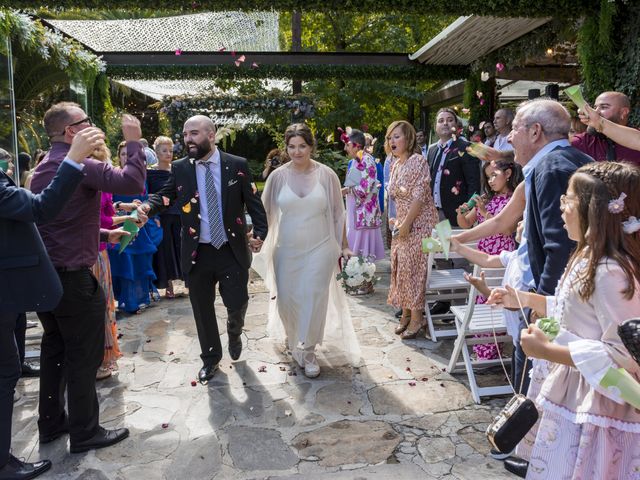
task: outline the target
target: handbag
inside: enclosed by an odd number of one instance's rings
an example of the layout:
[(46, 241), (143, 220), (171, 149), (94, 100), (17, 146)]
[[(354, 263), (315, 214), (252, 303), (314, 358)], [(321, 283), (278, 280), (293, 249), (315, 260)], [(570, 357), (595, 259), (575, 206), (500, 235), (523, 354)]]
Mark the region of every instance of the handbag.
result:
[[(496, 449), (503, 453), (509, 453), (513, 451), (518, 444), (535, 424), (539, 417), (538, 411), (533, 401), (525, 396), (522, 392), (525, 374), (523, 373), (517, 394), (511, 382), (499, 349), (493, 322), (493, 311), (491, 315), (493, 334), (499, 357), (508, 382), (515, 394), (496, 417), (486, 430), (486, 434), (489, 441)], [(521, 304), (519, 297), (516, 289), (516, 293), (522, 316), (528, 324), (527, 319)], [(528, 359), (529, 358), (525, 357), (525, 366)]]
[(626, 321), (619, 325), (617, 330), (620, 338), (627, 349), (636, 362), (640, 365), (640, 318), (633, 318)]

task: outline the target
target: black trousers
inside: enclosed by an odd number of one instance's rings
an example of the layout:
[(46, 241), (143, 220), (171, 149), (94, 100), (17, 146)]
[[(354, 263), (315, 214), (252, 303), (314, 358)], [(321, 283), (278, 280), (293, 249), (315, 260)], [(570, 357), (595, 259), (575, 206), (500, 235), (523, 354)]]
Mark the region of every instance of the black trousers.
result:
[[(99, 408), (95, 384), (97, 371), (102, 362), (104, 353), (105, 319), (106, 300), (100, 285), (88, 268), (77, 271), (59, 273), (63, 289), (63, 295), (59, 304), (52, 312), (38, 313), (44, 330), (41, 348), (39, 414), (38, 426), (41, 434), (47, 435), (57, 431), (68, 422), (71, 443), (83, 441), (96, 434), (99, 423)], [(68, 407), (68, 419), (65, 411), (65, 386), (67, 391)]]
[(197, 250), (196, 263), (188, 274), (189, 294), (197, 329), (201, 350), (201, 358), (205, 366), (217, 364), (222, 359), (222, 347), (214, 307), (216, 284), (219, 284), (219, 290), (228, 314), (227, 329), (229, 336), (241, 336), (248, 300), (248, 269), (242, 267), (237, 261), (228, 243), (217, 249), (209, 244), (200, 244)]
[(0, 313), (0, 468), (4, 467), (9, 458), (11, 439), (11, 434), (13, 403), (13, 398), (16, 384), (21, 374), (21, 365), (18, 350), (14, 333), (18, 319), (20, 314), (14, 313)]
[(21, 312), (17, 317), (16, 325), (14, 333), (19, 355), (20, 364), (24, 363), (26, 346), (26, 325), (27, 327), (26, 314)]

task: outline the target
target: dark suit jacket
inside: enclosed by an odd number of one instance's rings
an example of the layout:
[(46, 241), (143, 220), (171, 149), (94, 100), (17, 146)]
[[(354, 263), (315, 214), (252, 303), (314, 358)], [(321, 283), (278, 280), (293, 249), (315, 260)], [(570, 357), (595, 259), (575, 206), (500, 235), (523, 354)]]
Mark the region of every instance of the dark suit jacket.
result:
[[(456, 210), (460, 205), (468, 200), (473, 193), (480, 193), (480, 161), (466, 152), (465, 148), (468, 143), (458, 138), (449, 148), (448, 152), (444, 154), (445, 158), (440, 186), (440, 196), (445, 216), (450, 222), (452, 226), (458, 226)], [(436, 159), (438, 145), (435, 143), (429, 146), (427, 158), (430, 167), (431, 181), (431, 189), (435, 194), (434, 189), (437, 170)], [(452, 192), (455, 186), (457, 193)], [(448, 174), (443, 173), (446, 169)], [(461, 156), (460, 152), (465, 152)]]
[[(255, 236), (265, 240), (267, 233), (267, 223), (265, 211), (258, 195), (254, 188), (246, 159), (220, 151), (221, 161), (221, 189), (223, 220), (229, 244), (238, 263), (244, 268), (249, 268), (251, 261), (246, 235), (245, 207), (251, 217)], [(151, 206), (149, 216), (162, 212), (175, 202), (181, 207), (182, 228), (181, 232), (182, 246), (181, 260), (183, 272), (188, 273), (196, 259), (200, 230), (200, 199), (205, 193), (198, 194), (195, 165), (195, 160), (186, 157), (174, 162), (171, 174), (166, 184), (155, 194), (149, 196), (148, 202)]]
[(18, 313), (30, 311), (48, 311), (53, 309), (58, 303), (62, 294), (62, 288), (57, 274), (52, 265), (34, 222), (42, 223), (52, 220), (61, 210), (85, 175), (71, 165), (61, 164), (51, 184), (36, 196), (27, 190), (16, 187), (14, 183), (4, 172), (0, 173), (0, 313)]
[(559, 280), (567, 264), (575, 243), (568, 238), (561, 215), (560, 206), (560, 196), (565, 194), (571, 175), (581, 166), (592, 161), (592, 158), (573, 147), (558, 147), (542, 157), (532, 173), (531, 184), (528, 200), (526, 233), (527, 231), (527, 246), (532, 272), (539, 293), (546, 295), (553, 295)]

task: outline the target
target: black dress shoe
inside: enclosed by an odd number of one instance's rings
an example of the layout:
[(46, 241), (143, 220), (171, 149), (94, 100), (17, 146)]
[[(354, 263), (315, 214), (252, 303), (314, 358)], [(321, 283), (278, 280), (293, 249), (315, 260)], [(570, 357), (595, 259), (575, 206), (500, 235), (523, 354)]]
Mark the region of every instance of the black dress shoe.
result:
[(506, 470), (524, 479), (526, 476), (529, 463), (526, 460), (513, 456), (504, 460), (504, 466)]
[(395, 312), (394, 316), (399, 319), (400, 318), (401, 318), (403, 313), (403, 309), (399, 309), (399, 310)]
[(241, 354), (242, 350), (242, 343), (241, 336), (234, 336), (230, 335), (229, 338), (228, 349), (232, 360), (238, 360)]
[(48, 459), (33, 463), (22, 462), (12, 455), (10, 455), (7, 463), (4, 467), (0, 468), (0, 480), (24, 480), (33, 479), (51, 468), (52, 464)]
[(72, 442), (70, 446), (70, 453), (79, 453), (94, 449), (97, 449), (107, 447), (117, 443), (123, 440), (129, 436), (129, 431), (127, 428), (123, 428), (111, 430), (107, 430), (100, 426), (99, 426), (98, 431), (93, 437), (81, 442)]
[(450, 303), (448, 302), (436, 301), (430, 308), (430, 313), (431, 315), (435, 315), (444, 314), (448, 312), (450, 307)]
[(40, 367), (29, 363), (23, 362), (21, 366), (22, 374), (21, 372), (21, 377), (39, 377), (40, 375)]
[(39, 440), (40, 444), (46, 444), (52, 442), (57, 439), (69, 432), (68, 424), (64, 424), (60, 429), (49, 433), (40, 433)]
[(214, 376), (215, 372), (218, 368), (218, 363), (211, 365), (206, 365), (201, 368), (198, 374), (198, 379), (201, 384), (207, 384), (210, 379)]

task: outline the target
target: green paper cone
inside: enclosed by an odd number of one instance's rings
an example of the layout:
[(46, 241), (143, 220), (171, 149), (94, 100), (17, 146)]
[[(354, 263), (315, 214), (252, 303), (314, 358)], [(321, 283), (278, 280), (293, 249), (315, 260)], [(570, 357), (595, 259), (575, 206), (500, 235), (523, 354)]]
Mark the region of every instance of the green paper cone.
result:
[[(122, 229), (130, 233), (130, 235), (121, 237), (120, 242), (119, 253), (122, 253), (129, 243), (134, 239), (136, 235), (139, 231), (139, 228), (130, 217), (123, 223)], [(133, 218), (137, 218), (137, 215)]]
[(579, 109), (583, 109), (583, 108), (586, 103), (585, 98), (584, 100), (579, 84), (571, 87), (564, 89), (564, 93), (574, 102)]
[(439, 252), (442, 251), (442, 246), (439, 240), (432, 237), (422, 238), (422, 252), (425, 253)]
[(446, 219), (436, 224), (435, 228), (437, 236), (441, 244), (443, 253), (448, 260), (450, 248), (450, 241), (452, 233), (451, 225), (448, 219)]
[(600, 383), (601, 386), (608, 389), (615, 389), (623, 400), (638, 409), (640, 409), (640, 385), (624, 368), (616, 369), (610, 368), (602, 379)]
[(483, 160), (486, 158), (488, 151), (488, 147), (481, 143), (474, 142), (467, 146), (467, 152), (471, 155), (475, 157)]

